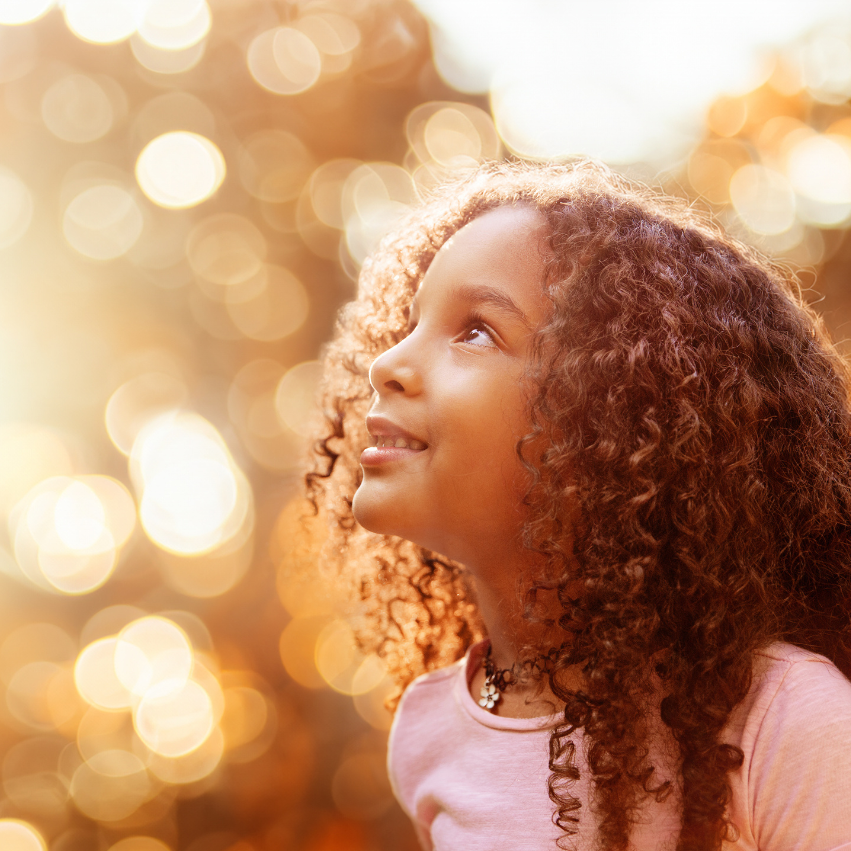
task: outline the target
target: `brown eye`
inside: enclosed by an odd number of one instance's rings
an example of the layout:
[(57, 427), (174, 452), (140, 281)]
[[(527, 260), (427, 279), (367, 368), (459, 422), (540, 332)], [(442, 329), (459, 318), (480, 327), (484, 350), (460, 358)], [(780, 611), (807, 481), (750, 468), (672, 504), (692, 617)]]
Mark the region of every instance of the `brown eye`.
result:
[(483, 323), (477, 322), (470, 325), (460, 338), (460, 342), (485, 347), (497, 347), (491, 330)]

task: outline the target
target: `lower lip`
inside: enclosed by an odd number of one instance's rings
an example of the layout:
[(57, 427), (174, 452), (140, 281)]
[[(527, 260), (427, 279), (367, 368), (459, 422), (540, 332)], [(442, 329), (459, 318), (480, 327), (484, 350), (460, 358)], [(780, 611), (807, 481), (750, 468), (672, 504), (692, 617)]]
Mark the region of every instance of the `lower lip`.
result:
[(384, 464), (409, 458), (420, 454), (426, 450), (414, 450), (409, 448), (387, 447), (367, 447), (363, 452), (360, 458), (361, 465), (367, 467), (379, 466)]

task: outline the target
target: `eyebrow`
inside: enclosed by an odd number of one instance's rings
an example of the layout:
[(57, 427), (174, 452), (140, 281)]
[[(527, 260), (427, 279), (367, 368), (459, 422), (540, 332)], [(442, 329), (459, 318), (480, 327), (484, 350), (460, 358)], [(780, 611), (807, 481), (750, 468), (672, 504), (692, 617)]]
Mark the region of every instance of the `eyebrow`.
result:
[[(486, 305), (497, 311), (512, 317), (524, 325), (527, 329), (531, 329), (532, 325), (524, 312), (509, 295), (499, 290), (490, 287), (464, 283), (454, 288), (452, 293), (453, 299), (465, 302), (469, 305)], [(415, 294), (412, 304), (411, 313), (417, 307)]]

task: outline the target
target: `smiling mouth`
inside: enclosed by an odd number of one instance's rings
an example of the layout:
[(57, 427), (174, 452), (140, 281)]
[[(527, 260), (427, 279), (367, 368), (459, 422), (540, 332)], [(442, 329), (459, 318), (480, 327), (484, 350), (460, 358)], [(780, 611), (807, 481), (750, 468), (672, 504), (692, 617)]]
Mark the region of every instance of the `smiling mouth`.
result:
[(407, 439), (400, 436), (376, 435), (371, 435), (370, 446), (378, 448), (391, 448), (409, 449), (417, 451), (423, 450), (428, 446), (423, 442), (413, 438)]

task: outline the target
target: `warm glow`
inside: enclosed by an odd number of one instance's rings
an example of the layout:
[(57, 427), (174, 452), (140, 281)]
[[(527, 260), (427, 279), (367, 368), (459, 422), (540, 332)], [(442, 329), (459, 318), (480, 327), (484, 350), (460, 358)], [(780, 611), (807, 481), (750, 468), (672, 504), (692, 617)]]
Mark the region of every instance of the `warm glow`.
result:
[(245, 477), (232, 461), (228, 449), (215, 429), (198, 415), (173, 413), (159, 416), (140, 431), (131, 454), (131, 474), (141, 495), (140, 516), (143, 527), (151, 539), (163, 549), (182, 554), (201, 554), (231, 539), (249, 518), (251, 494)]
[(76, 806), (84, 815), (99, 821), (112, 822), (126, 818), (136, 811), (151, 795), (151, 782), (143, 762), (136, 754), (125, 750), (113, 749), (97, 753), (78, 766), (71, 779), (70, 792)]
[(152, 46), (162, 50), (175, 51), (189, 48), (201, 41), (208, 34), (211, 24), (211, 13), (207, 0), (148, 0), (144, 13), (138, 28), (139, 36)]
[(277, 27), (256, 37), (249, 47), (247, 57), (249, 70), (257, 82), (264, 88), (276, 94), (294, 95), (307, 90), (319, 79), (322, 63), (319, 51), (311, 39), (302, 31), (289, 27)]
[(184, 131), (172, 131), (159, 136), (148, 143), (139, 156), (136, 165), (136, 177), (143, 192), (155, 203), (164, 208), (173, 209), (192, 207), (204, 201), (216, 192), (225, 177), (225, 162), (220, 150), (208, 139), (201, 135)]
[(187, 398), (187, 389), (183, 382), (171, 375), (158, 372), (150, 372), (138, 376), (122, 384), (112, 395), (107, 404), (105, 414), (105, 424), (110, 438), (117, 449), (126, 455), (130, 454), (133, 444), (142, 428), (151, 420), (168, 411), (178, 409)]
[(41, 103), (41, 114), (47, 128), (58, 138), (75, 143), (84, 143), (93, 141), (102, 137), (111, 129), (113, 121), (113, 108), (108, 96), (102, 87), (91, 77), (80, 74), (70, 74), (56, 81), (45, 93)]
[(262, 271), (267, 252), (266, 240), (258, 228), (245, 217), (230, 213), (223, 213), (205, 218), (193, 228), (186, 242), (186, 256), (193, 270), (202, 280), (210, 283), (213, 287), (205, 287), (206, 294), (223, 301), (226, 288), (240, 286), (242, 293), (249, 295), (262, 288), (262, 283), (255, 281)]
[(130, 690), (119, 680), (115, 667), (115, 651), (117, 640), (114, 636), (93, 641), (81, 652), (76, 662), (74, 670), (75, 683), (80, 696), (93, 706), (106, 710), (116, 710), (127, 709), (132, 705), (134, 697)]
[(55, 4), (56, 0), (0, 0), (0, 25), (17, 25), (31, 22), (43, 16)]
[(39, 832), (31, 825), (26, 822), (3, 817), (0, 821), (0, 847), (5, 851), (47, 851), (47, 845)]
[(120, 550), (135, 527), (135, 506), (128, 492), (120, 483), (103, 476), (83, 476), (76, 479), (56, 477), (45, 480), (30, 491), (11, 511), (9, 522), (18, 564), (37, 585), (45, 581), (56, 590), (71, 594), (88, 593), (101, 585), (110, 577)]
[(306, 145), (294, 134), (281, 130), (259, 132), (247, 139), (240, 154), (240, 178), (246, 190), (255, 197), (273, 203), (282, 203), (297, 197), (302, 188), (307, 181), (314, 166), (314, 159)]
[[(164, 756), (154, 751), (150, 752), (149, 769), (151, 773), (165, 783), (177, 785), (192, 784), (204, 779), (214, 772), (222, 760), (225, 749), (223, 734), (218, 727), (213, 727), (209, 735), (200, 745), (187, 753), (176, 757)], [(186, 716), (183, 716), (182, 723), (186, 722)]]
[(10, 169), (0, 166), (0, 249), (6, 248), (19, 240), (26, 232), (31, 222), (33, 210), (33, 203), (30, 191), (20, 178)]
[(376, 248), (380, 240), (409, 209), (416, 199), (416, 193), (410, 175), (401, 167), (388, 163), (373, 163), (360, 166), (349, 175), (342, 194), (342, 211), (345, 222), (347, 247), (353, 259), (360, 264)]
[(307, 436), (317, 411), (316, 397), (322, 374), (322, 364), (317, 361), (305, 361), (289, 369), (278, 383), (275, 396), (275, 406), (279, 417), (288, 427), (298, 434)]
[(187, 71), (194, 67), (201, 61), (205, 54), (206, 40), (202, 40), (183, 49), (164, 49), (154, 46), (136, 33), (130, 39), (131, 50), (136, 60), (145, 68), (158, 74), (179, 74)]
[(133, 836), (122, 839), (110, 846), (108, 851), (171, 851), (170, 847), (165, 843), (160, 840), (147, 836)]
[(71, 246), (84, 256), (97, 260), (112, 260), (125, 254), (138, 240), (143, 228), (142, 214), (135, 200), (127, 190), (119, 186), (108, 184), (92, 186), (78, 194), (66, 208), (62, 226), (65, 237)]
[(769, 235), (782, 233), (790, 229), (795, 222), (796, 206), (794, 190), (784, 175), (760, 165), (750, 164), (743, 166), (735, 172), (730, 181), (729, 192), (732, 203), (741, 220), (755, 233)]
[(282, 661), (287, 673), (298, 683), (307, 688), (321, 688), (326, 686), (326, 681), (316, 666), (315, 651), (317, 640), (329, 622), (327, 617), (318, 617), (294, 618), (281, 633), (279, 648)]
[(161, 755), (172, 758), (182, 756), (200, 747), (213, 730), (214, 723), (212, 702), (206, 690), (194, 680), (187, 680), (179, 690), (164, 686), (150, 688), (134, 711), (135, 728), (142, 741), (153, 751)]
[(309, 308), (309, 298), (303, 285), (289, 269), (267, 263), (246, 288), (231, 288), (226, 295), (228, 312), (235, 326), (246, 336), (256, 340), (267, 341), (279, 340), (295, 332), (304, 324)]
[(838, 134), (812, 135), (804, 137), (789, 150), (787, 157), (787, 173), (791, 183), (801, 198), (800, 216), (809, 223), (830, 227), (845, 222), (851, 214), (851, 138)]
[(135, 31), (145, 6), (145, 0), (64, 0), (63, 8), (66, 24), (73, 33), (83, 40), (95, 43), (104, 44), (123, 41)]
[(175, 693), (185, 686), (193, 667), (193, 655), (191, 645), (184, 632), (170, 620), (156, 616), (148, 616), (133, 622), (123, 629), (117, 639), (114, 654), (115, 673), (121, 685), (136, 697), (143, 697), (151, 693), (155, 695)]
[(316, 641), (315, 654), (316, 667), (325, 682), (335, 690), (348, 695), (362, 694), (371, 690), (384, 678), (386, 671), (384, 665), (374, 654), (365, 656), (357, 649), (353, 632), (349, 624), (342, 620), (336, 620), (323, 629)]

